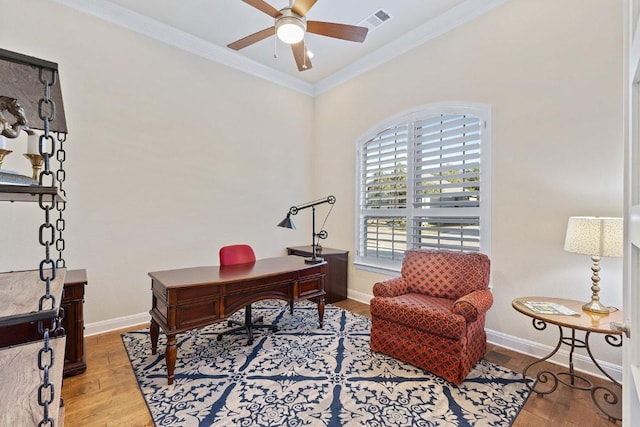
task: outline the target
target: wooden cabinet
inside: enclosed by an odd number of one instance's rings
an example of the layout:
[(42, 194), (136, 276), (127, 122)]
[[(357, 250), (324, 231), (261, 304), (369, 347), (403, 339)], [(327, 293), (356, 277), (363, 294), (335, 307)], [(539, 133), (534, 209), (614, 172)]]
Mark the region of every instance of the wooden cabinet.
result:
[(64, 292), (61, 304), (64, 314), (62, 321), (62, 325), (65, 331), (66, 341), (64, 367), (64, 377), (71, 376), (83, 373), (86, 369), (86, 357), (84, 339), (84, 330), (83, 307), (85, 286), (88, 284), (86, 270), (81, 269), (77, 270), (68, 270), (64, 284)]
[[(325, 278), (324, 286), (326, 294), (325, 299), (326, 304), (344, 300), (347, 298), (348, 270), (348, 251), (323, 247), (319, 249), (317, 256), (324, 258), (327, 263), (327, 270)], [(308, 246), (292, 247), (287, 248), (288, 255), (294, 255), (304, 257), (311, 257), (312, 253), (312, 248), (309, 244)]]
[[(84, 348), (84, 326), (83, 313), (84, 289), (87, 282), (86, 269), (65, 271), (63, 289), (60, 305), (63, 311), (63, 315), (61, 325), (65, 332), (66, 339), (64, 365), (64, 376), (71, 376), (79, 374), (86, 370), (86, 356)], [(0, 348), (36, 341), (42, 339), (42, 333), (38, 331), (37, 321), (31, 320), (0, 327)], [(42, 285), (37, 279), (37, 271), (30, 273), (34, 277), (35, 287), (40, 293)], [(6, 272), (0, 275), (0, 295), (5, 286), (1, 285), (5, 282), (4, 277), (10, 277)], [(36, 311), (39, 294), (34, 294), (34, 307), (29, 311)], [(50, 322), (46, 320), (45, 324), (50, 328)]]
[[(57, 316), (63, 290), (63, 283), (66, 271), (63, 267), (55, 271), (55, 278), (51, 280), (50, 294), (57, 302), (54, 307), (39, 310), (39, 300), (43, 294), (43, 286), (38, 270), (18, 271), (0, 273), (0, 337), (4, 340), (16, 340), (14, 332), (28, 330), (36, 335), (36, 340), (22, 339), (22, 344), (12, 344), (0, 349), (0, 426), (35, 426), (42, 419), (43, 409), (38, 402), (38, 396), (41, 391), (43, 373), (39, 366), (39, 358), (49, 365), (49, 385), (54, 385), (54, 393), (49, 405), (49, 415), (55, 420), (59, 420), (60, 400), (63, 364), (61, 358), (54, 357), (52, 363), (43, 349), (44, 340), (41, 333), (38, 334), (38, 322), (50, 323), (52, 318)], [(49, 349), (56, 355), (63, 355), (65, 344), (65, 336), (49, 338)]]

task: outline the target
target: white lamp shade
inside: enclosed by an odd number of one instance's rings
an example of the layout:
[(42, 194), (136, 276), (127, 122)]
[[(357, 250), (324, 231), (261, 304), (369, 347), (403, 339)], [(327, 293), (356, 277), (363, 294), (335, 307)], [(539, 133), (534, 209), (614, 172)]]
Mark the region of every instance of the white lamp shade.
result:
[(565, 240), (564, 250), (570, 252), (594, 256), (622, 257), (623, 253), (623, 219), (611, 217), (570, 217), (568, 223)]
[(285, 16), (277, 20), (276, 27), (276, 32), (279, 39), (285, 43), (290, 44), (295, 44), (299, 42), (304, 38), (305, 30), (305, 25), (302, 20), (293, 16)]

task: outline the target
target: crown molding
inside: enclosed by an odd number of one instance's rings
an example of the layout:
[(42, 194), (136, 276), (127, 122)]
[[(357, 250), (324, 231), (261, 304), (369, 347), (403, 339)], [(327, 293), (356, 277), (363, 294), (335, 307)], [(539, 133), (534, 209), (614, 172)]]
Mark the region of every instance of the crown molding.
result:
[(58, 3), (80, 12), (90, 15), (172, 46), (246, 73), (311, 96), (313, 95), (313, 85), (309, 83), (268, 67), (197, 37), (160, 22), (105, 0), (53, 0)]
[(307, 82), (271, 68), (170, 26), (105, 0), (53, 0), (56, 2), (75, 10), (95, 17), (202, 57), (310, 96), (315, 96), (325, 92), (389, 61), (469, 21), (510, 0), (468, 0), (349, 65), (330, 76), (314, 84)]
[(494, 8), (511, 0), (468, 0), (464, 2), (369, 54), (345, 67), (339, 71), (315, 84), (313, 95), (316, 96), (352, 79), (424, 44), (431, 40), (460, 26), (472, 20)]

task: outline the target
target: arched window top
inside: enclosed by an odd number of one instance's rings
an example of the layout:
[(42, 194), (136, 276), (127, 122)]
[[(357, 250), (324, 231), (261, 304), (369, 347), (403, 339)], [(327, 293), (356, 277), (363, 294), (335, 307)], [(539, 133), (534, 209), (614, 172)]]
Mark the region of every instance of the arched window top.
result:
[(358, 154), (356, 217), (356, 263), (381, 268), (398, 269), (405, 250), (409, 248), (437, 248), (488, 252), (490, 245), (490, 107), (481, 105), (433, 104), (395, 116), (372, 128), (357, 144)]

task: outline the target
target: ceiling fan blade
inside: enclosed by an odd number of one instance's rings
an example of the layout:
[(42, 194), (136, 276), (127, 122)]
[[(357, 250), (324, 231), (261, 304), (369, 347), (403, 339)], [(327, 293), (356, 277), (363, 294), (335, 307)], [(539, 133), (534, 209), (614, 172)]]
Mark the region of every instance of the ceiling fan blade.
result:
[(307, 53), (305, 45), (304, 40), (303, 40), (298, 43), (291, 45), (293, 55), (299, 71), (305, 71), (311, 69), (312, 65)]
[(227, 47), (235, 50), (239, 50), (275, 34), (275, 27), (270, 27), (245, 37), (227, 45)]
[(292, 11), (301, 16), (305, 16), (312, 7), (313, 7), (317, 0), (296, 0), (292, 6)]
[(244, 2), (265, 13), (275, 18), (280, 15), (280, 11), (276, 9), (262, 0), (241, 0)]
[(356, 42), (363, 42), (365, 39), (369, 28), (350, 25), (318, 21), (307, 21), (307, 31), (313, 33), (325, 36)]

